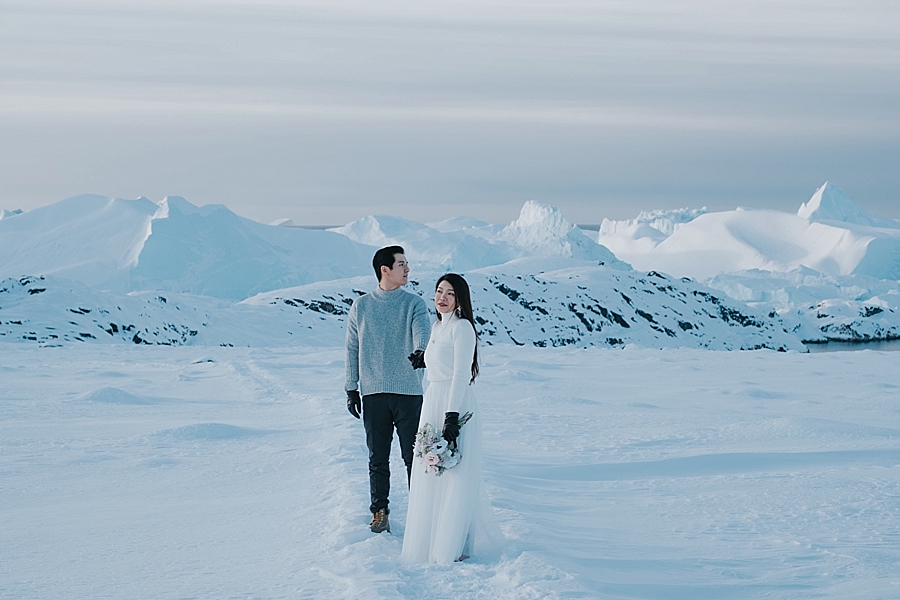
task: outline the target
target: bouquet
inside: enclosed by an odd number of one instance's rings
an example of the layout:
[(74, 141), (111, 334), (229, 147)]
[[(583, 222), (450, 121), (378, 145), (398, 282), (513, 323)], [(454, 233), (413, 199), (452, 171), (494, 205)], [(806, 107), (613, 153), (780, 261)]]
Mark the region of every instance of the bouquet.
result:
[[(417, 433), (414, 448), (414, 456), (424, 464), (426, 473), (440, 476), (444, 471), (457, 465), (461, 458), (461, 454), (455, 442), (451, 444), (444, 439), (441, 430), (426, 422), (419, 429)], [(471, 418), (473, 413), (467, 412), (459, 418), (459, 424), (460, 430)]]

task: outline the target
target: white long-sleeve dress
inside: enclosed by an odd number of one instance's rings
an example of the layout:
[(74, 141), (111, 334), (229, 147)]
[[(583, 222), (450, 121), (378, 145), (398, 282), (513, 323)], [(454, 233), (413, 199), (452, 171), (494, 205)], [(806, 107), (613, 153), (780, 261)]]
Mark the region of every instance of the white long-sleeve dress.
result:
[(413, 464), (406, 526), (401, 557), (407, 561), (425, 563), (450, 563), (464, 556), (473, 556), (476, 549), (480, 551), (498, 546), (502, 540), (502, 534), (494, 519), (484, 488), (482, 476), (482, 432), (481, 415), (469, 382), (476, 341), (475, 332), (470, 322), (451, 313), (435, 323), (425, 353), (428, 387), (425, 393), (419, 426), (429, 423), (438, 429), (442, 429), (446, 412), (472, 413), (472, 418), (462, 428), (457, 442), (461, 455), (460, 463), (438, 475), (427, 473), (423, 464), (416, 459)]

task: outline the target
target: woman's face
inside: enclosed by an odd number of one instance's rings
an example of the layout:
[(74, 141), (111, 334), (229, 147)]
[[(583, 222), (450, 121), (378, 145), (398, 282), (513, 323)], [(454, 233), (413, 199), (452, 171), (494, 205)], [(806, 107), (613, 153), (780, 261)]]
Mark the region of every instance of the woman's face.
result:
[(434, 299), (436, 310), (442, 314), (450, 314), (456, 309), (457, 305), (455, 292), (453, 287), (446, 281), (441, 281), (436, 290)]

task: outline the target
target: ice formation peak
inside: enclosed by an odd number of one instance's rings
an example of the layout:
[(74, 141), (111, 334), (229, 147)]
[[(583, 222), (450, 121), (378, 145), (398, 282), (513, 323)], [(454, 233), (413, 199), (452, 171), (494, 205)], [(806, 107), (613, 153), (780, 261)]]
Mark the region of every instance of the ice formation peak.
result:
[(543, 239), (550, 237), (564, 237), (575, 227), (567, 221), (556, 206), (544, 205), (534, 201), (527, 201), (521, 209), (519, 217), (503, 230), (505, 237), (514, 238), (520, 238), (537, 237)]
[(798, 212), (799, 217), (812, 221), (836, 221), (873, 227), (892, 228), (900, 228), (900, 223), (870, 213), (851, 201), (844, 191), (830, 182), (826, 182), (815, 192), (808, 202), (802, 204)]
[(818, 188), (808, 202), (802, 204), (798, 212), (799, 217), (815, 221), (816, 218), (842, 221), (861, 211), (840, 188), (826, 181), (823, 185)]
[(498, 237), (536, 257), (564, 257), (585, 260), (596, 260), (618, 269), (629, 270), (630, 266), (617, 259), (608, 249), (587, 236), (583, 231), (568, 222), (557, 207), (529, 201), (523, 205), (518, 219), (512, 222), (499, 233)]
[(290, 227), (295, 227), (297, 226), (293, 220), (289, 218), (280, 218), (270, 223), (271, 226)]
[(542, 204), (532, 201), (527, 201), (523, 206), (520, 212), (519, 218), (513, 221), (500, 232), (500, 237), (518, 247), (528, 249), (544, 256), (572, 256), (572, 246), (568, 238), (570, 233), (574, 231), (575, 227), (567, 221), (557, 207)]

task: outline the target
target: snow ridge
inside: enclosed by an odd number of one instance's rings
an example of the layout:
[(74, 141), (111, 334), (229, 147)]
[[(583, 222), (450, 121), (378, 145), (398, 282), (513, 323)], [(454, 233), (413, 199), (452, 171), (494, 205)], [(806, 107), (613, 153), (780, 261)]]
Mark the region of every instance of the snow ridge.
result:
[(900, 339), (900, 281), (883, 280), (863, 275), (830, 276), (808, 269), (801, 268), (790, 272), (778, 273), (755, 271), (720, 275), (707, 282), (710, 287), (748, 304), (760, 311), (778, 315), (785, 324), (785, 329), (798, 335), (807, 343), (818, 343), (830, 341), (859, 342)]
[[(590, 346), (624, 347), (629, 344), (655, 348), (691, 347), (724, 350), (753, 349), (804, 350), (798, 336), (786, 333), (779, 318), (761, 313), (691, 281), (674, 280), (659, 273), (643, 274), (562, 259), (524, 259), (466, 273), (475, 301), (476, 320), (483, 343), (527, 345), (539, 347)], [(275, 346), (314, 345), (339, 346), (343, 340), (345, 320), (353, 301), (375, 286), (372, 276), (325, 282), (264, 293), (236, 304), (185, 294), (140, 293), (123, 296), (71, 287), (70, 283), (49, 278), (7, 279), (0, 284), (0, 340), (50, 346), (81, 342), (174, 345)], [(407, 289), (430, 301), (437, 272), (411, 281)]]
[(97, 292), (74, 282), (47, 277), (27, 277), (0, 281), (0, 340), (15, 342), (34, 342), (42, 346), (58, 346), (70, 343), (97, 342), (179, 346), (188, 344), (208, 322), (210, 314), (195, 302), (170, 303), (166, 296), (151, 292), (120, 296)]
[[(799, 338), (784, 331), (780, 319), (760, 313), (689, 280), (676, 280), (655, 272), (646, 274), (557, 259), (524, 259), (466, 273), (473, 296), (475, 318), (482, 343), (526, 345), (539, 347), (590, 346), (623, 347), (629, 344), (655, 348), (686, 347), (728, 350), (768, 348), (778, 350), (804, 350)], [(301, 312), (313, 310), (321, 313), (323, 320), (333, 320), (342, 324), (335, 329), (340, 333), (351, 302), (373, 285), (362, 278), (343, 282), (328, 282), (324, 289), (317, 284), (262, 294), (243, 303), (289, 306)], [(436, 279), (436, 275), (411, 280), (406, 288), (429, 301), (434, 288), (419, 283)]]

